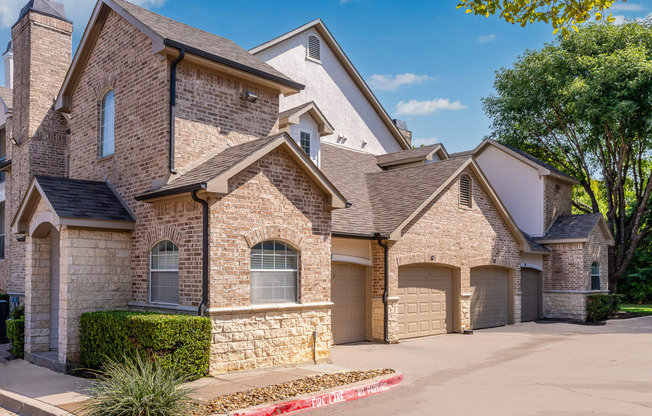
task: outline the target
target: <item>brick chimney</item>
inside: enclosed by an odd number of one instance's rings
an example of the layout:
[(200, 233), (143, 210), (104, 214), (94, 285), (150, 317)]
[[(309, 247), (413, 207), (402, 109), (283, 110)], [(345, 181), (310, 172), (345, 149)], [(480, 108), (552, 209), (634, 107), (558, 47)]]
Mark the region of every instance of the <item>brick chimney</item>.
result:
[(406, 122), (402, 120), (396, 119), (392, 120), (394, 124), (398, 129), (402, 136), (406, 139), (407, 143), (411, 146), (412, 136), (412, 132), (408, 130)]

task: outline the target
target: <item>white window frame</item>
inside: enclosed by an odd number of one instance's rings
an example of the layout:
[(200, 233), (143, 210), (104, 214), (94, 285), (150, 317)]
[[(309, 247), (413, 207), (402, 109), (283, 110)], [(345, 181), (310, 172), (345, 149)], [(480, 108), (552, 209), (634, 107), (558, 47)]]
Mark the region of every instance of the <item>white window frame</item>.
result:
[[(180, 256), (180, 250), (178, 246), (173, 242), (169, 240), (162, 240), (154, 244), (149, 251), (149, 295), (148, 293), (149, 303), (154, 304), (179, 306), (179, 302), (175, 303), (155, 301), (152, 298), (152, 273), (161, 272), (177, 272), (177, 289), (179, 292), (180, 286), (179, 279), (180, 275), (179, 270), (179, 263), (176, 269), (152, 269), (152, 251), (161, 243), (169, 242), (173, 244)], [(176, 296), (179, 298), (180, 293)]]
[[(300, 130), (299, 133), (299, 143), (300, 147), (308, 157), (312, 159), (312, 157), (311, 153), (313, 148), (312, 143), (312, 133), (308, 131), (304, 130)], [(308, 136), (308, 148), (309, 146), (307, 153), (303, 146), (303, 139), (302, 135), (304, 135), (304, 134)]]
[[(111, 89), (104, 94), (101, 101), (100, 106), (100, 117), (99, 140), (99, 158), (104, 158), (113, 155), (115, 152), (115, 90)], [(109, 141), (112, 143), (112, 148), (111, 152), (105, 151), (105, 144), (109, 142), (105, 136), (105, 117), (107, 109), (106, 105), (109, 94), (112, 94), (112, 102), (111, 109), (113, 114), (112, 127), (112, 136)]]
[[(601, 273), (600, 262), (596, 261), (595, 261), (591, 263), (590, 278), (590, 289), (593, 291), (597, 291), (601, 290)], [(599, 285), (600, 286), (596, 289), (593, 288), (593, 280), (594, 276), (598, 278)], [(597, 274), (593, 274), (593, 266), (596, 265), (597, 263), (598, 270)]]
[[(258, 245), (268, 242), (278, 242), (283, 244), (295, 251), (295, 256), (296, 269), (253, 269), (251, 260), (253, 256), (252, 252), (250, 250), (250, 300), (251, 304), (259, 305), (270, 304), (300, 304), (300, 274), (299, 251), (284, 241), (271, 239), (263, 241), (253, 246), (251, 250)], [(251, 276), (251, 272), (284, 273), (294, 273), (295, 275), (296, 288), (295, 293), (295, 299), (291, 301), (290, 300), (275, 302), (253, 302), (253, 294)], [(274, 260), (276, 260), (276, 256), (274, 253)]]

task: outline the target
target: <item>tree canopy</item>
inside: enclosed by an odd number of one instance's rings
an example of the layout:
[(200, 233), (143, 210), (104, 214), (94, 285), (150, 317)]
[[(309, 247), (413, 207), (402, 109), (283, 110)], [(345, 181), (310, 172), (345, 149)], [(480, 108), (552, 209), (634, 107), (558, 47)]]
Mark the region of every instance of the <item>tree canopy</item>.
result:
[(625, 271), (641, 241), (652, 234), (652, 220), (649, 207), (652, 190), (652, 168), (649, 163), (652, 150), (652, 24), (648, 22), (630, 22), (622, 25), (589, 24), (567, 37), (560, 36), (553, 44), (546, 44), (542, 50), (527, 51), (509, 68), (500, 69), (495, 76), (495, 94), (483, 100), (484, 109), (492, 119), (493, 136), (499, 140), (524, 149), (549, 162), (580, 180), (580, 188), (573, 206), (581, 212), (601, 212), (601, 207), (617, 243), (610, 251), (610, 289), (615, 290), (619, 278)]
[(605, 10), (618, 1), (626, 2), (628, 0), (459, 0), (457, 8), (464, 8), (466, 12), (488, 17), (497, 13), (504, 20), (513, 24), (519, 23), (522, 27), (535, 22), (544, 22), (552, 25), (555, 34), (560, 28), (563, 35), (567, 37), (570, 32), (568, 28), (578, 30), (577, 25), (594, 20), (610, 22), (614, 20), (612, 15), (605, 16)]

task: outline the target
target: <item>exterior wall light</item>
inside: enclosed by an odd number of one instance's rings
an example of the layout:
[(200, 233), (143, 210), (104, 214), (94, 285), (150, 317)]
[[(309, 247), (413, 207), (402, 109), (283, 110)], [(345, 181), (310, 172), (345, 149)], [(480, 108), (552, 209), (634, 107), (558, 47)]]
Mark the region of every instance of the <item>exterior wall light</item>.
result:
[(13, 144), (18, 147), (20, 147), (22, 143), (22, 141), (18, 141), (15, 137), (12, 137), (11, 140), (12, 144)]
[(257, 101), (258, 97), (253, 93), (249, 91), (247, 91), (243, 94), (243, 98), (248, 102), (253, 103)]

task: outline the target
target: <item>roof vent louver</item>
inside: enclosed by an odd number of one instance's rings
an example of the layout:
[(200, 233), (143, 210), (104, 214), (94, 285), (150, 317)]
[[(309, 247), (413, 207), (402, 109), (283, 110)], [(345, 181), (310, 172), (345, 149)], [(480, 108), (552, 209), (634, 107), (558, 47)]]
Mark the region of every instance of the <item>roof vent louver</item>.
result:
[(320, 59), (320, 40), (315, 36), (311, 35), (309, 36), (308, 37), (308, 57), (319, 61)]
[(460, 177), (459, 186), (459, 203), (461, 207), (471, 208), (472, 201), (471, 180), (468, 175), (464, 175)]

